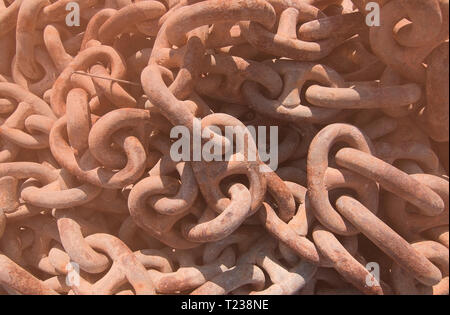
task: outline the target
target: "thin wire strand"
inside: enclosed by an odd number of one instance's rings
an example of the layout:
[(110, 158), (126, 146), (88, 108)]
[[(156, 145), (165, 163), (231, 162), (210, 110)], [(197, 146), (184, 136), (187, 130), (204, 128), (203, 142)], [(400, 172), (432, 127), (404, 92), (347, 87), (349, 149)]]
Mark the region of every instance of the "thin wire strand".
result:
[(83, 72), (79, 71), (75, 71), (71, 74), (76, 74), (83, 75), (96, 78), (112, 81), (127, 84), (136, 86), (140, 86), (142, 85), (134, 82), (118, 79), (96, 75)]

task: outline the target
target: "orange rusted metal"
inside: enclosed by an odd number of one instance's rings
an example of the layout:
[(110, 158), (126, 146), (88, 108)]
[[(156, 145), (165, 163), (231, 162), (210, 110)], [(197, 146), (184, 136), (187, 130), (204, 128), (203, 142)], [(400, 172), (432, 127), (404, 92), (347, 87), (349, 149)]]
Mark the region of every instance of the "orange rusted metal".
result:
[[(0, 0), (0, 294), (88, 295), (187, 294), (301, 295), (318, 294), (449, 294), (449, 188), (448, 184), (449, 110), (448, 0), (104, 0)], [(80, 8), (80, 25), (69, 25), (67, 5), (72, 2)], [(380, 7), (380, 26), (368, 26), (367, 18), (375, 13), (366, 9), (369, 2)], [(182, 159), (174, 157), (174, 147), (183, 141), (182, 150)]]

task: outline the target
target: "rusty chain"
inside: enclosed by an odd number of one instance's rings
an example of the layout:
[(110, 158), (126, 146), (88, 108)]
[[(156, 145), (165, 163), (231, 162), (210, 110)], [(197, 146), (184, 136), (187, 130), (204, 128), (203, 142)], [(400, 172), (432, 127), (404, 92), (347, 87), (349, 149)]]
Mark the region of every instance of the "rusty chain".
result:
[[(449, 177), (448, 0), (55, 0), (0, 0), (0, 294), (91, 295), (183, 294), (305, 295), (316, 294), (398, 294), (449, 295)], [(379, 7), (379, 25), (368, 25), (368, 2)], [(173, 159), (174, 145), (183, 139), (188, 159)], [(79, 23), (67, 23), (71, 3), (79, 10)], [(184, 128), (188, 134), (173, 135), (176, 128)], [(237, 133), (230, 138), (225, 134), (229, 126)]]

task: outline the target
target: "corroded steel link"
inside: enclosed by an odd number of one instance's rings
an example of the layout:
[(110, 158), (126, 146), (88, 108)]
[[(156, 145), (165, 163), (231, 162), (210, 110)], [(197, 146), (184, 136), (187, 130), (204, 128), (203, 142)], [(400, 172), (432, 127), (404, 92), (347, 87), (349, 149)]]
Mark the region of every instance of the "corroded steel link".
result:
[[(291, 233), (290, 229), (296, 234), (300, 236), (306, 236), (310, 229), (310, 227), (314, 221), (314, 217), (311, 210), (310, 211), (309, 203), (306, 199), (306, 188), (298, 184), (293, 182), (285, 181), (286, 186), (288, 187), (292, 194), (295, 200), (298, 205), (297, 211), (293, 218), (287, 223), (287, 234)], [(284, 259), (285, 259), (292, 265), (299, 260), (294, 250), (289, 248), (290, 240), (286, 242), (282, 241), (279, 244), (279, 250)], [(283, 168), (290, 172), (293, 168)], [(286, 179), (281, 175), (277, 171), (277, 173), (281, 178)], [(305, 177), (305, 186), (306, 184), (306, 175)]]
[(175, 168), (180, 177), (181, 183), (180, 189), (178, 191), (173, 197), (152, 197), (148, 200), (148, 204), (154, 208), (156, 212), (160, 213), (162, 215), (174, 216), (178, 214), (183, 213), (193, 205), (198, 195), (198, 187), (195, 181), (195, 178), (190, 164), (181, 162), (176, 164)]
[(48, 255), (48, 259), (50, 263), (55, 269), (58, 273), (62, 275), (67, 274), (67, 269), (66, 271), (67, 266), (70, 262), (70, 258), (64, 250), (62, 246), (59, 244), (54, 244), (49, 251)]
[(6, 217), (3, 210), (0, 210), (0, 239), (1, 239), (4, 233), (6, 226)]
[(66, 139), (67, 127), (67, 117), (63, 116), (55, 122), (50, 134), (50, 148), (53, 155), (60, 165), (69, 171), (73, 175), (94, 185), (106, 188), (122, 188), (132, 183), (142, 175), (146, 166), (146, 153), (140, 141), (136, 137), (118, 133), (115, 137), (115, 143), (124, 150), (127, 156), (127, 163), (124, 168), (118, 171), (111, 170), (101, 166), (88, 149), (78, 161)]
[(28, 103), (33, 109), (34, 113), (46, 116), (52, 118), (56, 118), (55, 114), (52, 111), (50, 107), (45, 101), (23, 88), (19, 85), (13, 83), (5, 82), (0, 82), (0, 96), (3, 98), (7, 98), (12, 99), (19, 103), (24, 102)]
[[(189, 109), (189, 105), (192, 104), (189, 100), (182, 101), (175, 97), (167, 87), (163, 79), (163, 73), (161, 68), (156, 64), (150, 64), (141, 72), (141, 80), (144, 91), (152, 104), (158, 108), (165, 117), (169, 120), (172, 125), (178, 125), (187, 126), (192, 129), (192, 121), (194, 116)], [(161, 32), (165, 28), (162, 28)]]
[[(74, 71), (82, 70), (86, 70), (91, 66), (101, 61), (110, 66), (111, 70), (110, 77), (119, 79), (124, 77), (126, 72), (126, 66), (121, 56), (112, 48), (108, 46), (94, 46), (80, 52), (58, 77), (53, 85), (51, 97), (51, 105), (53, 110), (59, 118), (65, 114), (67, 93), (73, 88), (71, 81)], [(87, 92), (92, 95), (94, 88), (92, 85)]]
[[(13, 113), (4, 124), (0, 126), (0, 136), (14, 144), (26, 149), (41, 149), (48, 148), (48, 135), (54, 122), (54, 119), (41, 115), (33, 115), (33, 108), (28, 103), (20, 102), (14, 113)], [(25, 132), (20, 127), (27, 130)], [(26, 132), (28, 130), (30, 134)]]
[(67, 98), (67, 105), (66, 110), (67, 116), (67, 134), (69, 142), (74, 151), (75, 155), (79, 155), (85, 151), (89, 147), (88, 140), (92, 122), (91, 121), (91, 115), (89, 106), (87, 93), (82, 89), (77, 88), (69, 91)]
[(208, 263), (212, 262), (217, 259), (224, 250), (228, 247), (232, 245), (236, 245), (241, 253), (245, 251), (262, 235), (262, 229), (256, 227), (252, 227), (243, 225), (230, 235), (224, 239), (214, 242), (207, 243), (204, 248), (202, 256), (204, 263)]
[(248, 80), (256, 82), (265, 87), (271, 98), (278, 96), (282, 88), (282, 83), (281, 79), (273, 69), (263, 64), (251, 60), (247, 60), (237, 57), (219, 54), (215, 55), (207, 55), (204, 66), (205, 73), (208, 73), (208, 76), (200, 79), (196, 86), (196, 90), (199, 94), (223, 101), (232, 103), (245, 104), (245, 101), (242, 96), (241, 89), (243, 82)]
[[(43, 36), (44, 40), (44, 44), (57, 70), (57, 76), (75, 59), (68, 53), (72, 53), (64, 42), (62, 42), (61, 35), (65, 37), (72, 36), (67, 30), (62, 28), (58, 25), (52, 25), (45, 27)], [(71, 77), (71, 81), (74, 86), (84, 88), (92, 94), (94, 93), (94, 87), (91, 82), (90, 78), (82, 76)], [(43, 98), (49, 103), (51, 103), (51, 94), (52, 90), (47, 90), (44, 94)], [(77, 45), (76, 52), (80, 49), (81, 42)], [(93, 110), (96, 108), (92, 105)]]
[(334, 288), (336, 293), (338, 292), (344, 294), (349, 291), (354, 295), (361, 294), (361, 292), (354, 287), (350, 288), (349, 287), (348, 283), (346, 283), (335, 269), (327, 268), (318, 268), (318, 269), (313, 279), (307, 283), (305, 287), (300, 291), (299, 295), (310, 295), (319, 294), (319, 290), (318, 285), (319, 282), (324, 283), (329, 287)]
[[(160, 18), (158, 25), (163, 25), (164, 23), (172, 13), (182, 7), (195, 4), (201, 2), (206, 1), (204, 0), (164, 0), (166, 4), (166, 7), (169, 9), (167, 13)], [(143, 0), (138, 0), (141, 1)]]
[(273, 235), (278, 239), (284, 242), (288, 245), (290, 249), (294, 250), (296, 254), (314, 264), (319, 264), (320, 259), (316, 249), (313, 243), (304, 236), (297, 235), (294, 231), (287, 226), (283, 221), (279, 219), (272, 207), (266, 203), (262, 203), (264, 204), (259, 212), (261, 219), (264, 223), (265, 228)]
[(0, 284), (5, 285), (12, 289), (12, 290), (21, 294), (38, 295), (53, 295), (57, 294), (56, 292), (46, 285), (46, 284), (18, 265), (2, 253), (0, 253)]
[(132, 25), (130, 25), (130, 21), (133, 21), (133, 24), (139, 24), (139, 23), (154, 19), (158, 19), (166, 12), (166, 8), (162, 3), (155, 1), (139, 1), (141, 2), (132, 3), (122, 8), (104, 22), (98, 30), (98, 38), (102, 44), (109, 45), (113, 43), (114, 39)]
[[(136, 24), (136, 29), (141, 33), (147, 36), (152, 36), (152, 37), (156, 36), (162, 24), (164, 19), (162, 18), (165, 17), (168, 13), (169, 12), (165, 12), (160, 18), (152, 19), (141, 22)], [(144, 1), (148, 1), (146, 0), (139, 0), (135, 2), (137, 2)], [(168, 7), (166, 3), (165, 5), (165, 9)], [(170, 11), (170, 6), (169, 9)]]
[(443, 15), (440, 6), (440, 1), (436, 0), (415, 0), (411, 1), (401, 0), (401, 4), (406, 12), (411, 23), (407, 25), (397, 25), (394, 34), (396, 41), (401, 45), (407, 47), (419, 47), (430, 43), (439, 35), (439, 31), (443, 21)]
[(2, 144), (0, 152), (0, 161), (3, 162), (9, 162), (15, 159), (19, 153), (20, 151), (20, 147), (6, 140), (2, 140)]
[(16, 0), (18, 1), (14, 1), (11, 5), (6, 8), (1, 8), (0, 11), (0, 36), (2, 36), (6, 34), (15, 28), (16, 26), (19, 10), (23, 1), (24, 0)]
[(39, 213), (43, 211), (43, 209), (32, 205), (22, 204), (17, 207), (13, 208), (15, 209), (9, 213), (5, 213), (6, 219), (7, 217), (8, 222), (15, 222), (20, 221), (24, 219), (38, 215)]
[[(429, 54), (438, 46), (448, 38), (449, 14), (448, 0), (438, 0), (442, 17), (442, 23), (438, 23), (440, 19), (432, 22), (427, 20), (427, 24), (416, 28), (427, 28), (421, 32), (431, 34), (436, 33), (436, 29), (430, 26), (437, 22), (439, 26), (439, 32), (425, 40), (422, 38), (420, 44), (414, 43), (414, 47), (405, 46), (399, 43), (394, 35), (395, 26), (404, 18), (408, 16), (411, 11), (406, 9), (403, 4), (408, 1), (397, 0), (390, 1), (383, 6), (380, 13), (380, 27), (372, 27), (370, 30), (370, 41), (372, 49), (377, 56), (387, 65), (406, 78), (419, 83), (425, 82), (426, 78), (426, 70), (423, 63)], [(399, 29), (400, 35), (400, 40), (410, 45), (414, 42), (412, 32), (414, 28), (411, 24)], [(427, 10), (420, 13), (413, 13), (413, 16), (424, 14), (428, 14), (432, 11), (430, 5), (437, 1), (427, 1)], [(414, 0), (414, 4), (407, 4), (408, 7), (412, 8), (418, 3)], [(433, 14), (439, 14), (435, 10)], [(417, 21), (420, 26), (421, 21)]]
[(206, 48), (221, 48), (229, 46), (238, 46), (246, 44), (246, 40), (241, 34), (239, 25), (232, 22), (222, 22), (220, 23), (215, 23), (210, 29), (206, 43)]
[(347, 81), (366, 81), (375, 80), (379, 78), (383, 72), (386, 66), (364, 46), (361, 36), (354, 36), (346, 41), (335, 49), (333, 53), (323, 59), (322, 62), (342, 74), (343, 78)]
[[(179, 170), (184, 167), (184, 161), (176, 162), (171, 159), (170, 154), (171, 144), (170, 140), (166, 138), (160, 134), (154, 134), (150, 136), (150, 140), (149, 142), (151, 150), (149, 154), (153, 153), (156, 157), (156, 163), (151, 165), (152, 166), (147, 175), (154, 176), (166, 175), (170, 176), (173, 172), (177, 170), (177, 164)], [(187, 174), (191, 171), (187, 169)]]
[(81, 278), (80, 281), (80, 286), (72, 286), (72, 290), (76, 293), (81, 294), (98, 294), (102, 295), (115, 293), (123, 284), (128, 283), (132, 286), (136, 295), (142, 295), (155, 294), (155, 287), (152, 279), (143, 265), (129, 248), (119, 239), (109, 234), (98, 233), (86, 237), (85, 240), (89, 246), (96, 250), (104, 252), (112, 259), (113, 263), (111, 267), (104, 277), (92, 284)]
[[(103, 94), (114, 106), (121, 108), (131, 108), (136, 107), (136, 100), (116, 82), (94, 77), (93, 76), (92, 80), (97, 91), (97, 96), (101, 97)], [(101, 65), (93, 65), (90, 69), (90, 74), (106, 78), (110, 77), (109, 73), (105, 67)]]
[[(189, 6), (179, 8), (169, 15), (158, 34), (148, 66), (141, 74), (142, 85), (150, 101), (161, 110), (162, 114), (166, 116), (173, 125), (183, 125), (192, 128), (192, 114), (185, 108), (185, 104), (176, 98), (183, 98), (191, 91), (193, 82), (199, 73), (198, 68), (203, 57), (203, 42), (206, 33), (200, 28), (197, 34), (194, 29), (211, 23), (224, 22), (236, 22), (247, 19), (254, 19), (266, 25), (270, 26), (275, 23), (275, 13), (272, 7), (266, 2), (261, 0), (243, 1), (229, 1), (225, 2), (215, 1), (200, 2)], [(161, 77), (160, 69), (156, 65), (158, 61), (158, 55), (163, 48), (170, 48), (174, 45), (180, 47), (186, 44), (186, 50), (180, 72), (168, 90)], [(194, 30), (187, 41), (186, 35), (190, 30)]]
[(240, 288), (247, 285), (252, 285), (253, 289), (257, 291), (263, 290), (265, 286), (265, 276), (262, 270), (257, 266), (257, 262), (261, 264), (265, 255), (276, 247), (276, 243), (273, 239), (266, 237), (252, 244), (251, 248), (243, 255), (239, 257), (235, 267), (231, 268), (192, 292), (193, 295), (202, 294), (210, 294), (212, 295), (227, 294)]
[(20, 197), (30, 204), (39, 207), (60, 209), (69, 208), (82, 205), (96, 198), (101, 192), (101, 188), (97, 186), (87, 183), (76, 187), (63, 189), (66, 187), (53, 188), (54, 183), (51, 183), (46, 186), (39, 188), (30, 183), (30, 184), (23, 188)]
[(0, 0), (0, 295), (33, 294), (87, 295), (190, 294), (271, 295), (449, 294), (448, 259), (449, 236), (448, 135), (448, 0)]
[(196, 243), (186, 240), (181, 236), (181, 233), (173, 229), (176, 222), (188, 214), (190, 207), (178, 214), (169, 216), (160, 214), (147, 208), (147, 199), (152, 196), (157, 195), (172, 195), (176, 193), (178, 184), (176, 178), (165, 176), (150, 176), (142, 180), (133, 187), (128, 198), (128, 205), (131, 217), (139, 227), (162, 242), (172, 247), (180, 249), (194, 248), (200, 245)]
[[(404, 239), (388, 226), (380, 219), (373, 214), (356, 200), (348, 196), (342, 196), (336, 201), (336, 205), (339, 211), (379, 248), (383, 251), (401, 266), (404, 270), (413, 275), (422, 283), (428, 285), (435, 285), (440, 281), (442, 276), (439, 270), (426, 261), (425, 257), (414, 251)], [(369, 225), (365, 224), (369, 221)]]
[(2, 176), (0, 179), (0, 210), (7, 214), (12, 212), (16, 210), (19, 205), (18, 183), (18, 179), (12, 176)]
[(432, 286), (420, 284), (416, 284), (413, 277), (404, 270), (397, 264), (392, 265), (392, 273), (391, 275), (394, 289), (397, 294), (406, 295), (412, 295), (416, 294), (427, 295), (449, 295), (449, 282), (448, 278), (449, 268), (449, 253), (447, 248), (440, 244), (432, 241), (423, 241), (419, 242), (413, 243), (410, 245), (417, 251), (424, 256), (434, 265), (439, 268), (444, 278), (438, 283)]
[[(332, 5), (339, 4), (343, 1), (340, 0), (305, 0), (304, 2), (323, 10)], [(269, 0), (269, 2), (275, 7), (276, 11), (278, 7), (278, 4), (283, 2), (284, 1), (276, 0)]]
[(445, 226), (449, 218), (449, 192), (448, 181), (433, 175), (423, 174), (412, 174), (411, 177), (418, 181), (421, 185), (425, 185), (438, 194), (445, 204), (445, 208), (443, 212), (436, 216), (425, 216), (421, 214), (419, 208), (414, 212), (409, 211), (406, 200), (392, 193), (386, 194), (383, 202), (384, 212), (389, 224), (401, 235), (406, 239), (410, 241), (414, 241), (420, 239), (422, 234), (426, 234), (427, 231), (434, 228)]
[[(11, 33), (4, 35), (0, 35), (0, 44), (2, 48), (2, 50), (0, 50), (0, 82), (6, 80), (6, 78), (5, 77), (1, 78), (4, 75), (10, 75), (10, 71), (12, 59), (14, 54), (15, 45), (14, 38), (12, 32)], [(0, 10), (0, 16), (1, 14), (1, 8)]]
[(217, 52), (222, 53), (228, 54), (246, 59), (255, 60), (262, 60), (270, 57), (268, 56), (270, 55), (259, 50), (248, 43), (244, 43), (242, 44), (217, 48)]
[(308, 88), (306, 92), (306, 99), (312, 104), (319, 107), (345, 109), (360, 109), (381, 108), (386, 107), (390, 108), (401, 107), (419, 101), (421, 94), (421, 89), (419, 85), (412, 83), (396, 86), (379, 86), (373, 87), (367, 86), (363, 83), (354, 82), (350, 88), (336, 88), (314, 85)]
[(264, 289), (265, 280), (265, 276), (262, 270), (258, 266), (250, 264), (241, 264), (233, 268), (225, 271), (210, 281), (206, 282), (191, 293), (191, 295), (225, 295), (243, 286), (250, 285), (257, 291)]
[(292, 219), (295, 213), (295, 201), (291, 192), (281, 178), (274, 172), (266, 172), (265, 176), (267, 180), (267, 191), (274, 200), (278, 209), (278, 214), (281, 219), (286, 222)]
[(321, 255), (330, 262), (333, 268), (347, 281), (354, 285), (358, 289), (367, 294), (374, 294), (378, 295), (383, 294), (383, 290), (375, 278), (374, 286), (367, 286), (366, 281), (367, 277), (370, 275), (366, 268), (351, 255), (339, 241), (334, 234), (319, 225), (314, 228), (312, 235), (316, 245)]
[(12, 222), (8, 219), (8, 226), (5, 230), (3, 237), (0, 240), (0, 246), (2, 253), (17, 264), (23, 267), (29, 266), (23, 255), (24, 250), (32, 244), (34, 239), (34, 233), (30, 230), (25, 230), (25, 232), (19, 232), (18, 227), (10, 223)]
[(233, 0), (225, 2), (217, 0), (211, 0), (183, 7), (179, 9), (169, 16), (166, 22), (167, 26), (166, 32), (168, 41), (173, 44), (179, 47), (183, 46), (186, 42), (186, 34), (190, 31), (200, 26), (219, 22), (235, 22), (247, 20), (251, 20), (261, 24), (269, 29), (275, 24), (275, 10), (265, 1), (260, 0), (238, 1)]
[(443, 245), (447, 248), (449, 248), (449, 226), (447, 225), (442, 225), (444, 226), (440, 226), (432, 228), (426, 231), (425, 234), (430, 239), (440, 243)]
[[(391, 68), (390, 67), (386, 67), (380, 78), (380, 86), (385, 87), (403, 85), (408, 82), (400, 75)], [(405, 117), (411, 114), (416, 109), (417, 105), (415, 104), (408, 104), (407, 106), (399, 107), (395, 106), (391, 108), (388, 107), (382, 108), (383, 113), (391, 117), (397, 118), (401, 117)]]
[(410, 141), (391, 143), (380, 141), (375, 144), (375, 146), (377, 157), (390, 164), (394, 164), (397, 160), (410, 160), (416, 162), (425, 171), (430, 174), (436, 173), (439, 168), (439, 159), (435, 152), (428, 146), (417, 141)]
[(32, 162), (14, 162), (10, 163), (0, 163), (0, 178), (5, 176), (9, 176), (14, 177), (18, 179), (24, 179), (33, 178), (37, 180), (43, 184), (48, 184), (54, 182), (57, 178), (57, 172), (50, 168), (40, 164)]
[(406, 200), (417, 207), (420, 213), (424, 215), (431, 216), (438, 215), (444, 211), (444, 202), (438, 195), (425, 185), (422, 184), (414, 178), (391, 165), (367, 153), (350, 148), (343, 148), (336, 155), (336, 161), (340, 166), (345, 167), (380, 184), (384, 189), (393, 193)]
[(268, 98), (262, 94), (255, 82), (248, 81), (244, 83), (242, 92), (251, 108), (262, 114), (279, 119), (294, 122), (302, 122), (306, 121), (314, 123), (320, 123), (329, 120), (334, 117), (339, 113), (339, 109), (334, 109), (320, 108), (313, 106), (302, 104), (301, 93), (303, 87), (307, 81), (315, 81), (334, 88), (344, 87), (344, 80), (339, 74), (330, 68), (317, 64), (283, 60), (277, 60), (268, 63), (282, 78), (284, 82), (283, 89), (280, 95), (276, 100)]
[(150, 270), (148, 271), (155, 284), (156, 291), (160, 293), (166, 293), (185, 292), (200, 287), (206, 282), (214, 278), (216, 275), (221, 274), (234, 265), (235, 261), (235, 255), (232, 248), (227, 248), (216, 260), (210, 263), (202, 265), (197, 265), (192, 261), (192, 257), (182, 257), (188, 255), (181, 250), (181, 255), (179, 262), (181, 267), (175, 272), (165, 273), (155, 270)]
[(88, 139), (90, 153), (103, 165), (112, 169), (125, 167), (127, 161), (126, 156), (111, 148), (111, 144), (113, 141), (114, 134), (118, 133), (122, 130), (131, 128), (135, 129), (135, 133), (139, 136), (139, 130), (145, 128), (150, 122), (150, 115), (146, 110), (138, 109), (125, 108), (112, 111), (103, 116), (92, 126)]
[(41, 79), (33, 83), (31, 80), (24, 76), (18, 66), (19, 62), (18, 55), (12, 59), (12, 77), (15, 82), (23, 87), (27, 89), (35, 95), (42, 96), (46, 91), (52, 87), (54, 79), (58, 74), (57, 70), (53, 64), (49, 54), (40, 48), (37, 48), (34, 52), (35, 58), (35, 62), (45, 69)]
[(21, 248), (24, 261), (26, 266), (31, 266), (42, 272), (55, 276), (60, 274), (60, 270), (57, 269), (59, 264), (54, 264), (55, 260), (50, 258), (52, 248), (55, 241), (59, 243), (59, 237), (56, 223), (50, 216), (41, 214), (26, 219), (20, 222), (20, 226), (29, 229), (32, 233), (33, 236), (30, 241), (29, 246), (25, 246)]
[[(264, 270), (267, 274), (272, 283), (272, 284), (263, 290), (257, 290), (249, 292), (249, 294), (259, 295), (282, 294), (286, 294), (290, 295), (294, 294), (303, 288), (308, 281), (313, 277), (318, 267), (309, 262), (302, 260), (293, 267), (288, 269), (284, 267), (274, 255), (274, 250), (276, 247), (276, 242), (272, 239), (267, 238), (256, 242), (248, 252), (244, 254), (238, 259), (237, 266), (241, 264), (255, 264)], [(239, 294), (242, 289), (234, 292)]]
[[(192, 112), (188, 110), (191, 103), (184, 101), (179, 101), (178, 98), (183, 99), (187, 98), (193, 92), (194, 84), (200, 75), (200, 67), (204, 54), (204, 42), (207, 31), (205, 26), (193, 31), (186, 46), (173, 52), (169, 49), (169, 54), (165, 54), (171, 46), (166, 37), (166, 24), (164, 24), (157, 39), (153, 48), (151, 57), (149, 61), (149, 66), (143, 70), (141, 77), (143, 83), (144, 91), (149, 95), (154, 95), (154, 91), (158, 91), (157, 98), (149, 98), (162, 112), (171, 123), (175, 125), (179, 124), (192, 128), (192, 121), (193, 117)], [(167, 75), (168, 69), (161, 67), (160, 64), (169, 67), (178, 66), (180, 69), (168, 89), (164, 80)], [(151, 79), (151, 83), (156, 89), (151, 90), (152, 86), (146, 86), (147, 81)], [(157, 70), (149, 71), (149, 75), (143, 73), (155, 66)], [(162, 57), (158, 55), (161, 51), (165, 52)], [(173, 56), (164, 60), (164, 56)], [(176, 61), (174, 66), (172, 60)], [(170, 99), (170, 103), (166, 102)]]
[(93, 200), (87, 203), (83, 204), (83, 207), (90, 209), (112, 213), (125, 215), (124, 214), (129, 214), (126, 201), (121, 195), (121, 192), (117, 190), (111, 189), (113, 190), (103, 189), (99, 196)]
[(15, 110), (15, 105), (13, 101), (4, 98), (0, 100), (0, 110), (1, 114), (8, 114)]
[(61, 239), (61, 243), (71, 260), (79, 264), (80, 268), (90, 273), (99, 273), (105, 271), (109, 266), (109, 261), (107, 257), (94, 251), (87, 243), (84, 238), (79, 224), (74, 220), (70, 218), (65, 218), (63, 214), (61, 217), (57, 219), (58, 228)]
[[(328, 155), (333, 145), (339, 142), (344, 142), (361, 151), (357, 152), (365, 152), (369, 155), (375, 153), (370, 140), (357, 128), (353, 126), (345, 124), (332, 124), (321, 130), (315, 137), (311, 143), (307, 158), (308, 190), (307, 194), (315, 215), (319, 222), (332, 232), (342, 235), (351, 235), (358, 232), (349, 222), (344, 220), (334, 209), (329, 200), (328, 195), (326, 176), (329, 163)], [(369, 207), (372, 211), (376, 211), (376, 208)]]
[(84, 33), (83, 38), (81, 45), (81, 49), (79, 50), (83, 50), (87, 48), (87, 43), (92, 40), (98, 40), (98, 32), (100, 27), (111, 17), (117, 12), (117, 10), (108, 8), (109, 9), (103, 9), (98, 12), (90, 19), (88, 25), (87, 23), (86, 29)]
[(138, 251), (134, 253), (137, 258), (147, 269), (151, 268), (156, 270), (162, 273), (170, 273), (174, 271), (173, 263), (169, 255), (164, 252), (160, 250), (150, 249), (144, 249)]
[(152, 146), (164, 155), (148, 173), (151, 176), (170, 176), (175, 171), (177, 172), (180, 178), (181, 184), (180, 188), (176, 194), (172, 197), (164, 196), (154, 196), (149, 198), (148, 203), (158, 214), (171, 216), (183, 213), (195, 203), (199, 192), (193, 171), (190, 163), (181, 161), (177, 163), (170, 158), (170, 142), (165, 138), (158, 136), (152, 136), (150, 141)]
[[(243, 34), (250, 44), (263, 51), (272, 55), (279, 56), (284, 56), (296, 60), (311, 61), (320, 59), (330, 54), (332, 50), (348, 37), (356, 33), (347, 32), (344, 36), (339, 36), (336, 31), (331, 38), (321, 39), (315, 42), (309, 42), (297, 38), (297, 29), (296, 25), (300, 22), (308, 22), (320, 19), (326, 19), (324, 24), (329, 24), (330, 20), (336, 20), (332, 23), (331, 29), (339, 28), (340, 17), (327, 19), (324, 13), (315, 7), (303, 2), (279, 1), (272, 1), (277, 3), (278, 7), (279, 20), (277, 33), (273, 34), (270, 28), (260, 24), (256, 21), (252, 21), (240, 22), (240, 27)], [(345, 26), (354, 31), (355, 26), (360, 20), (360, 16), (356, 15), (349, 18), (350, 24)], [(329, 34), (329, 30), (323, 30), (321, 26), (321, 31), (317, 31), (320, 39)], [(312, 33), (308, 29), (309, 36), (305, 36), (311, 40)], [(356, 21), (351, 21), (351, 19), (356, 17)]]
[(16, 52), (17, 64), (21, 72), (27, 77), (31, 79), (36, 80), (40, 78), (42, 73), (35, 61), (34, 46), (36, 41), (35, 38), (35, 30), (38, 16), (41, 9), (45, 6), (49, 4), (49, 0), (30, 0), (22, 2), (18, 14), (16, 30)]
[(424, 132), (408, 117), (397, 118), (397, 128), (392, 132), (380, 139), (384, 142), (395, 143), (411, 141), (417, 141), (427, 145), (431, 146), (430, 140)]
[(302, 24), (298, 30), (298, 38), (305, 41), (316, 41), (331, 38), (345, 37), (349, 38), (358, 33), (363, 29), (363, 15), (359, 12), (331, 16), (312, 21)]
[(429, 61), (427, 69), (426, 94), (427, 98), (427, 104), (423, 110), (419, 113), (419, 118), (422, 122), (424, 131), (434, 140), (440, 142), (449, 142), (449, 112), (449, 93), (447, 88), (449, 84), (448, 76), (449, 72), (449, 43), (447, 41), (435, 49), (428, 58)]
[[(222, 180), (229, 176), (240, 174), (244, 175), (248, 178), (249, 184), (249, 190), (252, 196), (251, 209), (251, 213), (254, 214), (260, 206), (266, 191), (266, 177), (260, 171), (260, 167), (266, 166), (259, 160), (258, 154), (254, 140), (247, 128), (237, 119), (229, 115), (216, 113), (205, 117), (201, 120), (201, 126), (203, 130), (209, 128), (209, 134), (213, 136), (214, 132), (208, 127), (212, 125), (217, 127), (226, 126), (238, 127), (235, 131), (240, 139), (243, 139), (243, 146), (234, 152), (227, 161), (195, 161), (191, 162), (199, 187), (209, 207), (219, 213), (223, 212), (230, 202), (229, 198), (225, 197), (221, 191), (219, 186)], [(220, 145), (227, 143), (231, 143), (229, 139), (216, 134), (213, 139)], [(248, 154), (254, 154), (253, 159), (249, 160)], [(229, 151), (233, 147), (228, 147)]]
[[(122, 222), (118, 231), (117, 235), (126, 245), (130, 247), (130, 249), (135, 250), (141, 248), (140, 244), (145, 244), (145, 241), (141, 237), (140, 230), (134, 222), (131, 216), (127, 216)], [(144, 246), (147, 247), (157, 247), (155, 246)]]
[(390, 117), (383, 116), (361, 127), (364, 131), (367, 136), (372, 140), (376, 140), (385, 136), (393, 132), (397, 129), (398, 125), (397, 121)]
[[(267, 219), (265, 223), (266, 228), (287, 246), (301, 257), (308, 259), (317, 264), (325, 265), (326, 262), (321, 261), (314, 244), (309, 241), (305, 237), (308, 232), (308, 227), (312, 222), (312, 218), (308, 218), (312, 211), (309, 204), (309, 200), (305, 200), (303, 196), (304, 202), (308, 202), (307, 207), (300, 208), (293, 220), (286, 225), (274, 215), (273, 210), (266, 205), (266, 212), (260, 212), (260, 215), (265, 215)], [(325, 175), (326, 186), (328, 190), (339, 189), (345, 188), (354, 190), (358, 195), (364, 204), (366, 204), (372, 211), (376, 213), (378, 208), (378, 191), (377, 187), (374, 183), (363, 178), (355, 174), (344, 170), (340, 171), (332, 168), (328, 168)], [(349, 234), (355, 234), (359, 232), (357, 228), (351, 227)], [(290, 255), (286, 251), (281, 249), (283, 254)], [(304, 256), (306, 251), (308, 256)], [(312, 261), (311, 257), (315, 258)], [(347, 248), (346, 244), (343, 246)]]
[[(300, 144), (300, 138), (299, 131), (293, 128), (291, 129), (281, 127), (280, 130), (283, 135), (282, 136), (281, 142), (278, 147), (278, 163), (281, 164), (292, 158), (296, 158), (299, 154), (297, 150)], [(302, 152), (299, 153), (302, 154)]]
[(73, 60), (73, 57), (67, 52), (63, 42), (62, 37), (66, 38), (69, 37), (70, 33), (68, 35), (67, 30), (63, 29), (57, 25), (49, 25), (45, 27), (43, 35), (44, 44), (49, 55), (59, 73), (63, 71), (66, 66)]
[(182, 232), (184, 237), (188, 240), (195, 242), (208, 242), (221, 240), (233, 233), (244, 221), (249, 216), (250, 212), (251, 195), (248, 189), (243, 184), (235, 184), (229, 188), (229, 193), (231, 197), (231, 201), (228, 207), (220, 214), (216, 216), (215, 212), (207, 208), (197, 223), (190, 220), (182, 222)]
[[(303, 261), (288, 270), (277, 260), (273, 257), (268, 256), (264, 260), (262, 264), (269, 274), (271, 279), (274, 283), (267, 288), (261, 291), (251, 291), (247, 294), (254, 295), (295, 295), (299, 290), (303, 289), (307, 282), (308, 282), (314, 277), (317, 267), (307, 262)], [(242, 293), (237, 290), (233, 293)], [(241, 291), (247, 293), (245, 289)]]

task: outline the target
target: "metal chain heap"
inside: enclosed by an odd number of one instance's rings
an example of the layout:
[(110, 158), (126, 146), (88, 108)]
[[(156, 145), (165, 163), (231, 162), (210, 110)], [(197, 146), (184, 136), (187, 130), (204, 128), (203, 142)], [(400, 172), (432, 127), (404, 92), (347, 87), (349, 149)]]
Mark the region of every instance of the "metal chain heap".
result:
[[(449, 0), (183, 0), (0, 0), (0, 294), (409, 294), (449, 294), (449, 41)], [(211, 152), (213, 147), (235, 149), (227, 160), (222, 153), (209, 159), (173, 159), (174, 145), (184, 138), (188, 156)], [(379, 7), (379, 25), (368, 25), (372, 12), (367, 10), (369, 3)], [(78, 9), (80, 23), (67, 23), (70, 5)], [(280, 130), (270, 142), (260, 127)], [(220, 134), (229, 127), (234, 127), (236, 139)], [(179, 138), (173, 128), (184, 128), (189, 133)], [(258, 128), (258, 135), (251, 134), (251, 126)], [(200, 131), (200, 139), (188, 138)]]

